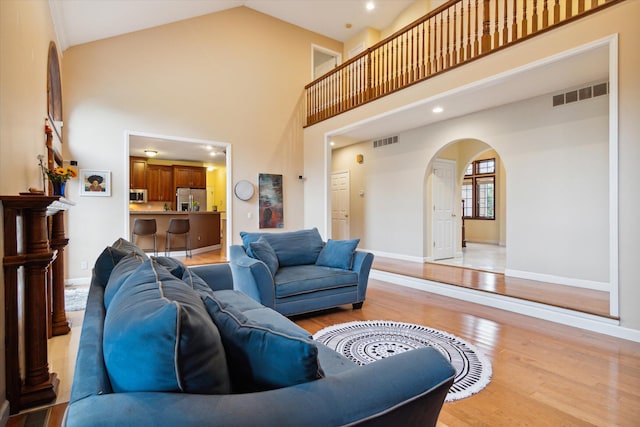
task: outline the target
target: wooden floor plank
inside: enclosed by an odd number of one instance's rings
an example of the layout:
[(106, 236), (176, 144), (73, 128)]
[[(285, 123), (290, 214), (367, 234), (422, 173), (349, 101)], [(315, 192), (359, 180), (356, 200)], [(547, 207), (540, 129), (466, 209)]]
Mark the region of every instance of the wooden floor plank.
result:
[(361, 310), (353, 310), (348, 306), (313, 314), (292, 318), (302, 327), (313, 333), (327, 326), (355, 320), (393, 320), (419, 324), (439, 329), (458, 336), (475, 345), (491, 360), (493, 371), (492, 381), (486, 389), (469, 398), (445, 404), (438, 426), (589, 426), (635, 426), (640, 418), (640, 344), (500, 310), (394, 285), (371, 279), (366, 302)]
[(376, 257), (372, 267), (377, 270), (423, 279), (516, 298), (582, 312), (608, 318), (616, 318), (609, 315), (609, 293), (600, 291), (571, 286), (553, 284), (505, 276), (504, 274), (433, 263), (421, 263), (380, 257)]

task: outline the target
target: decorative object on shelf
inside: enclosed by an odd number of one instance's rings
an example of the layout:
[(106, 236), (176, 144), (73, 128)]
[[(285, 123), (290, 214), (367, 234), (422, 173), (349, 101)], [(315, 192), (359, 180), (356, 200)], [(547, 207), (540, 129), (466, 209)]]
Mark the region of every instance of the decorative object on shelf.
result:
[(64, 167), (56, 167), (52, 169), (46, 168), (43, 163), (44, 157), (43, 155), (38, 155), (39, 165), (41, 169), (43, 176), (48, 178), (52, 185), (53, 195), (57, 195), (64, 196), (66, 183), (69, 179), (77, 177), (78, 174), (76, 169), (72, 166)]
[(246, 180), (241, 180), (236, 183), (234, 188), (234, 192), (237, 198), (244, 201), (250, 200), (254, 194), (254, 187), (252, 183)]
[(259, 176), (259, 229), (270, 228), (284, 228), (283, 205), (283, 198), (282, 175), (276, 174), (261, 174)]
[(106, 171), (82, 169), (80, 172), (81, 181), (80, 190), (80, 196), (100, 196), (107, 197), (111, 196), (111, 192), (110, 171)]

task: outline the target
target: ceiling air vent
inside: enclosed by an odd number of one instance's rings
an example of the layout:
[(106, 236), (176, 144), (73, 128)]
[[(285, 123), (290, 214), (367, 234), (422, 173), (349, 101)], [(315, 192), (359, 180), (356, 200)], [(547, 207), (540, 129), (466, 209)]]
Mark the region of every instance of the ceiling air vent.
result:
[(569, 91), (552, 97), (552, 104), (554, 107), (588, 99), (608, 94), (608, 83), (606, 82), (588, 86), (582, 88)]
[(398, 141), (398, 136), (391, 136), (393, 137), (388, 137), (376, 140), (373, 141), (373, 147), (376, 148), (388, 145), (397, 143)]

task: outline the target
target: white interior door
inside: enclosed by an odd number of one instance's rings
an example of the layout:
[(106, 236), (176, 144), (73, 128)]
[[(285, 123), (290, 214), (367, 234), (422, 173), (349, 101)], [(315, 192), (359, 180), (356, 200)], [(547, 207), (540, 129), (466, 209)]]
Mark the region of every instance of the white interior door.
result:
[(331, 202), (332, 224), (332, 239), (337, 240), (341, 240), (348, 239), (350, 234), (349, 225), (350, 212), (349, 211), (350, 189), (350, 180), (349, 171), (339, 172), (331, 174)]
[(433, 199), (433, 239), (434, 243), (433, 260), (450, 258), (454, 258), (455, 224), (455, 206), (456, 182), (455, 178), (456, 170), (456, 163), (451, 161), (435, 159), (433, 169), (432, 189)]

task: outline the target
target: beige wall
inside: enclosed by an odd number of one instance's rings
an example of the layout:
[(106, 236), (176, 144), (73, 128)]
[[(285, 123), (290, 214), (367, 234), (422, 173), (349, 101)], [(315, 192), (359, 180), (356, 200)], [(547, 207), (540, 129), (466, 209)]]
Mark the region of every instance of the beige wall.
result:
[[(456, 161), (458, 176), (458, 185), (461, 186), (466, 168), (471, 161), (495, 158), (496, 162), (496, 202), (495, 209), (496, 215), (494, 220), (483, 220), (465, 219), (465, 238), (469, 242), (506, 245), (506, 177), (503, 164), (498, 153), (487, 145), (478, 140), (462, 140), (451, 144), (438, 153), (438, 158)], [(460, 250), (461, 243), (458, 243), (458, 250)]]
[[(53, 28), (48, 5), (46, 1), (1, 0), (0, 8), (0, 99), (0, 195), (14, 195), (30, 187), (43, 188), (38, 167), (37, 154), (46, 154), (44, 143), (44, 119), (47, 114), (47, 97), (46, 93), (48, 48), (51, 41), (55, 41)], [(5, 385), (5, 351), (4, 278), (2, 268), (0, 270), (0, 425), (4, 425), (8, 412)], [(0, 260), (4, 256), (3, 245), (0, 245)], [(0, 231), (0, 241), (4, 238), (3, 231)]]
[[(63, 80), (66, 138), (71, 156), (78, 161), (79, 167), (112, 171), (113, 196), (109, 198), (76, 197), (77, 204), (69, 216), (73, 224), (90, 224), (99, 223), (101, 227), (70, 227), (68, 254), (68, 276), (72, 279), (88, 277), (89, 271), (79, 270), (82, 260), (90, 265), (105, 246), (124, 234), (127, 226), (125, 196), (127, 173), (124, 135), (126, 131), (143, 132), (174, 137), (191, 138), (230, 144), (232, 184), (244, 178), (256, 184), (259, 172), (282, 174), (284, 181), (285, 227), (290, 230), (303, 227), (303, 185), (296, 177), (304, 174), (302, 151), (303, 89), (311, 74), (311, 44), (319, 45), (342, 52), (342, 44), (244, 7), (240, 7), (218, 13), (70, 48), (63, 55), (65, 71)], [(249, 202), (234, 200), (226, 209), (232, 216), (233, 231), (230, 241), (239, 241), (239, 230), (257, 230), (258, 197), (254, 196)]]
[[(640, 16), (640, 1), (621, 2), (580, 21), (567, 25), (523, 43), (516, 47), (507, 49), (391, 95), (305, 129), (305, 172), (307, 179), (305, 186), (305, 224), (323, 223), (327, 226), (328, 204), (315, 195), (325, 193), (330, 156), (325, 141), (326, 136), (348, 126), (410, 104), (527, 64), (615, 34), (619, 36), (618, 59), (618, 111), (619, 188), (618, 235), (619, 243), (615, 249), (619, 251), (619, 268), (611, 274), (619, 277), (619, 295), (615, 294), (619, 301), (621, 323), (623, 327), (640, 330), (640, 312), (637, 308), (640, 292), (636, 278), (640, 276), (640, 266), (637, 262), (639, 255), (635, 242), (640, 236), (640, 224), (633, 218), (640, 206), (633, 187), (640, 177), (637, 161), (640, 156), (640, 146), (637, 142), (640, 126), (637, 118), (640, 114), (640, 52), (638, 45), (640, 30), (632, 17)], [(401, 205), (411, 198), (397, 195), (397, 183), (402, 181), (404, 193), (421, 194), (422, 185), (404, 184), (405, 174), (418, 162), (424, 164), (439, 148), (458, 138), (451, 138), (430, 153), (404, 153), (394, 146), (389, 147), (397, 161), (404, 161), (401, 172), (395, 174), (382, 163), (384, 178), (374, 184), (387, 189), (383, 207), (395, 203)], [(492, 142), (506, 164), (507, 182), (512, 183), (511, 174), (519, 169), (516, 164), (527, 159), (519, 159), (512, 167), (505, 155), (517, 156), (517, 152), (506, 153)], [(518, 226), (518, 231), (507, 229), (508, 248), (512, 239), (527, 245), (526, 227)], [(603, 243), (600, 231), (594, 229), (594, 239), (608, 252), (608, 226)], [(594, 268), (585, 261), (572, 260), (578, 264), (574, 269), (576, 274), (583, 274), (585, 269)], [(425, 250), (410, 243), (403, 247), (407, 253), (421, 254)], [(524, 259), (511, 260), (516, 263), (515, 269), (521, 269), (519, 263), (531, 262)], [(510, 204), (517, 193), (508, 192), (507, 200)], [(602, 216), (602, 205), (597, 204), (598, 218)], [(421, 212), (425, 206), (412, 206), (413, 210)], [(579, 127), (581, 132), (588, 132), (588, 127)], [(418, 226), (414, 233), (424, 233)], [(385, 182), (396, 182), (395, 187), (389, 183), (385, 188)], [(413, 136), (414, 132), (410, 130), (407, 134)], [(326, 158), (326, 163), (317, 160)], [(462, 133), (458, 130), (452, 134)], [(414, 218), (403, 218), (410, 221)]]

